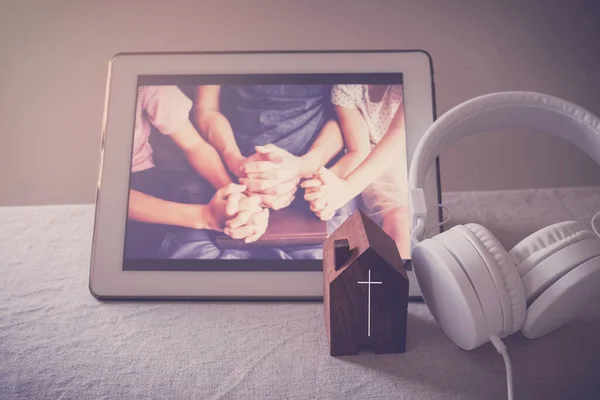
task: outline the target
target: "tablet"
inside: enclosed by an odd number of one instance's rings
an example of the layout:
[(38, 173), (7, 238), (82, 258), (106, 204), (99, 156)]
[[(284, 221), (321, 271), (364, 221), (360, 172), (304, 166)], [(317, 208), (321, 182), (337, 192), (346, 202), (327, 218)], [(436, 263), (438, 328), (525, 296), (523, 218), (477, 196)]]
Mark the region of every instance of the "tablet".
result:
[[(425, 51), (306, 52), (119, 53), (111, 60), (107, 82), (89, 286), (92, 294), (99, 299), (321, 299), (323, 291), (322, 266), (322, 241), (353, 213), (360, 209), (395, 239), (410, 271), (410, 259), (407, 172), (413, 150), (435, 118), (432, 60)], [(439, 167), (428, 175), (427, 191), (440, 201)], [(375, 155), (386, 146), (395, 150), (380, 169)], [(415, 279), (411, 274), (411, 296), (419, 296)]]

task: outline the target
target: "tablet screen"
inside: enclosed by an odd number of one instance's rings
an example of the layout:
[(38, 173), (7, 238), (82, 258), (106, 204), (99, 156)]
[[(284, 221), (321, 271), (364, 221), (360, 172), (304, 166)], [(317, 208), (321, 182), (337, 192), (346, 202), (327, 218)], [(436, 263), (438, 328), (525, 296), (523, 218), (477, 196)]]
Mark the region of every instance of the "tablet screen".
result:
[(191, 76), (139, 76), (138, 81), (130, 175), (123, 270), (320, 270), (323, 241), (353, 213), (360, 210), (394, 239), (404, 259), (409, 259), (409, 231), (403, 78), (401, 73), (369, 74), (343, 74)]

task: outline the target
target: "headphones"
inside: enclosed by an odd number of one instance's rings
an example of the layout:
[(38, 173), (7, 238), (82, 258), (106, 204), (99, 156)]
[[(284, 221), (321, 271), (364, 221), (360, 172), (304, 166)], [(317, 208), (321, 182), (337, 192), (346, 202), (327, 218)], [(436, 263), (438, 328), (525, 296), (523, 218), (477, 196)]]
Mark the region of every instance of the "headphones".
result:
[(419, 143), (414, 153), (409, 172), (409, 201), (412, 217), (412, 259), (414, 272), (425, 302), (437, 323), (450, 340), (464, 350), (471, 350), (490, 341), (505, 358), (509, 383), (509, 399), (511, 395), (510, 363), (501, 338), (520, 330), (528, 339), (541, 337), (563, 326), (576, 316), (589, 304), (600, 298), (600, 238), (586, 226), (576, 221), (557, 223), (532, 234), (507, 251), (487, 228), (477, 224), (458, 225), (431, 238), (424, 238), (427, 209), (424, 192), (425, 173), (444, 149), (463, 138), (478, 133), (500, 128), (523, 128), (552, 134), (578, 146), (600, 165), (600, 119), (588, 111), (570, 102), (544, 94), (527, 92), (502, 92), (477, 97), (451, 109), (432, 124)]

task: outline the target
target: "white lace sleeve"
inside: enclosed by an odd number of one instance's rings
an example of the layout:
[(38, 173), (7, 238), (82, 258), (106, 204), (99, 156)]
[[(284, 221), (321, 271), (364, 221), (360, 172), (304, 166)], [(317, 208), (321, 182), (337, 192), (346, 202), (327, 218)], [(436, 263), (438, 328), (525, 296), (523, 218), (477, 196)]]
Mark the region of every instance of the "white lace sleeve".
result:
[(332, 103), (337, 106), (348, 108), (357, 108), (357, 94), (360, 94), (361, 85), (334, 85), (332, 89), (331, 98)]
[(392, 103), (398, 104), (402, 104), (403, 102), (403, 85), (393, 85), (391, 93), (391, 99)]

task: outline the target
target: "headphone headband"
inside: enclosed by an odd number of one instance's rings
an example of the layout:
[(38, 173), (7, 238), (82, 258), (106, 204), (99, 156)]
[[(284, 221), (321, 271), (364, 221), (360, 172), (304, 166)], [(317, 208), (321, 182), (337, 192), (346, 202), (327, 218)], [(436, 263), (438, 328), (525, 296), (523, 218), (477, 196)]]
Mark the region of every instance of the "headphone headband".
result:
[(573, 103), (545, 94), (530, 92), (499, 92), (474, 98), (452, 108), (433, 123), (424, 135), (415, 150), (410, 167), (408, 180), (411, 211), (413, 215), (412, 225), (415, 237), (420, 238), (423, 232), (427, 210), (423, 191), (426, 173), (437, 157), (442, 151), (462, 139), (475, 134), (502, 128), (520, 128), (552, 134), (571, 143), (589, 155), (596, 163), (600, 164), (600, 119), (589, 111)]

